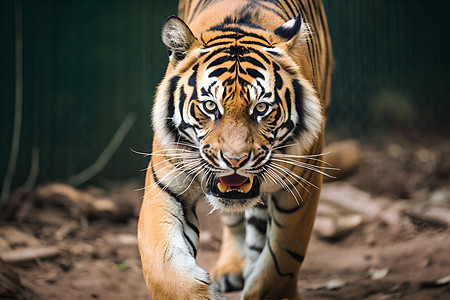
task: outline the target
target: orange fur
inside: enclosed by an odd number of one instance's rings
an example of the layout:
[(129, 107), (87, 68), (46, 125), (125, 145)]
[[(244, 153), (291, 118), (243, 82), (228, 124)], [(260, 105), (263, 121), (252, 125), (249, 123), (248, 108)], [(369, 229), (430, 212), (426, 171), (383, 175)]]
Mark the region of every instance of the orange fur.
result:
[[(228, 279), (232, 279), (232, 288), (241, 288), (244, 277), (243, 299), (301, 299), (297, 289), (297, 279), (312, 231), (322, 180), (322, 160), (325, 111), (329, 103), (332, 62), (331, 47), (323, 6), (320, 0), (287, 1), (260, 3), (248, 0), (209, 1), (201, 0), (180, 0), (179, 15), (186, 23), (176, 18), (169, 18), (163, 26), (163, 40), (169, 50), (170, 62), (165, 76), (156, 94), (153, 115), (155, 132), (152, 158), (147, 172), (145, 193), (138, 224), (138, 237), (145, 281), (154, 299), (221, 299), (207, 273), (195, 264), (198, 242), (198, 221), (195, 212), (196, 202), (205, 196), (215, 208), (236, 212), (244, 220), (243, 211), (259, 202), (257, 207), (245, 213), (245, 222), (233, 226), (225, 215), (222, 219), (224, 224), (220, 258), (210, 274), (221, 290), (230, 289)], [(229, 176), (238, 176), (236, 185), (229, 183), (225, 191), (213, 190), (225, 186)], [(299, 24), (296, 16), (300, 13), (305, 24), (295, 30), (293, 24)], [(264, 102), (266, 110), (256, 111), (256, 105)], [(211, 112), (204, 104), (211, 101)], [(246, 196), (228, 196), (233, 193)], [(311, 26), (312, 35), (306, 31)], [(249, 183), (251, 192), (246, 191)]]

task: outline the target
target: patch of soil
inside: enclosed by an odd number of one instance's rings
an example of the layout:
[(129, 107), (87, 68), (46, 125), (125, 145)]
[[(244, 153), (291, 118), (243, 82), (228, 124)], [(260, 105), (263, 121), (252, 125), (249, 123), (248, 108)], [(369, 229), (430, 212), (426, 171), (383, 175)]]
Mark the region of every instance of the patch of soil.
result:
[[(12, 272), (8, 278), (19, 278), (17, 299), (150, 299), (142, 275), (136, 237), (137, 215), (142, 192), (134, 192), (135, 186), (126, 185), (106, 191), (89, 189), (85, 192), (93, 197), (77, 205), (86, 194), (79, 194), (74, 202), (61, 197), (47, 203), (42, 199), (35, 199), (36, 191), (28, 193), (15, 193), (19, 204), (0, 225), (0, 255), (15, 249), (51, 246), (56, 246), (59, 254), (46, 258), (38, 258), (10, 265)], [(450, 299), (450, 284), (436, 284), (437, 280), (450, 274), (450, 250), (449, 228), (444, 224), (431, 222), (427, 219), (414, 219), (405, 214), (400, 217), (414, 225), (407, 231), (399, 231), (381, 217), (368, 220), (344, 236), (334, 239), (323, 239), (314, 233), (299, 278), (298, 287), (305, 299), (323, 300), (328, 299), (421, 299)], [(422, 143), (404, 142), (389, 143), (382, 145), (362, 145), (363, 152), (361, 164), (357, 173), (346, 179), (351, 184), (373, 195), (387, 197), (393, 206), (405, 202), (414, 207), (440, 207), (448, 210), (450, 206), (450, 193), (448, 188), (450, 180), (450, 141), (440, 140), (431, 147)], [(198, 264), (206, 269), (211, 269), (217, 258), (220, 244), (221, 230), (217, 214), (209, 214), (210, 208), (202, 202), (198, 209), (201, 236)], [(120, 207), (126, 207), (127, 215), (116, 215), (110, 205), (105, 199), (120, 199)], [(22, 232), (21, 238), (13, 239), (4, 232), (12, 227)], [(231, 299), (239, 299), (239, 292), (225, 294)], [(16, 299), (5, 297), (0, 289), (0, 299)]]
[(362, 145), (362, 151), (360, 167), (357, 173), (347, 179), (351, 183), (357, 187), (372, 194), (388, 196), (394, 200), (401, 199), (410, 199), (425, 200), (424, 197), (429, 196), (429, 193), (440, 188), (450, 186), (450, 140), (445, 139), (429, 138), (418, 141), (400, 139)]

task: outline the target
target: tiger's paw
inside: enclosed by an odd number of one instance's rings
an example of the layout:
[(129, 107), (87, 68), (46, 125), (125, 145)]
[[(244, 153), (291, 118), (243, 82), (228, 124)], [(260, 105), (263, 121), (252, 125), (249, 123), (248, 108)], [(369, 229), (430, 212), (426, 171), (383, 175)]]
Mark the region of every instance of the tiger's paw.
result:
[(234, 291), (243, 290), (242, 289), (244, 285), (244, 279), (240, 273), (240, 275), (234, 274), (229, 274), (224, 274), (218, 278), (215, 282), (219, 291), (222, 292), (230, 292)]
[(211, 276), (214, 283), (220, 292), (228, 292), (240, 290), (244, 287), (244, 279), (242, 273), (242, 267), (239, 263), (239, 265), (228, 264), (230, 265), (216, 265), (211, 272)]

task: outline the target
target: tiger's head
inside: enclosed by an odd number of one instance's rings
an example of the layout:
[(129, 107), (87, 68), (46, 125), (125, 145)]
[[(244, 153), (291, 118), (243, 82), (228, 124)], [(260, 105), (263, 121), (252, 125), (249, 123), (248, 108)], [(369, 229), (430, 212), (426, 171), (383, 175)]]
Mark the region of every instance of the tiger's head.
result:
[(304, 79), (298, 63), (298, 53), (307, 35), (300, 15), (272, 31), (250, 25), (225, 23), (211, 28), (196, 37), (182, 20), (176, 17), (169, 17), (163, 26), (162, 39), (169, 52), (170, 64), (165, 77), (158, 88), (153, 111), (153, 123), (156, 136), (161, 144), (168, 152), (176, 150), (184, 155), (173, 155), (178, 159), (177, 168), (201, 183), (202, 188), (213, 207), (218, 209), (240, 211), (252, 206), (259, 201), (261, 195), (283, 188), (284, 166), (274, 165), (276, 153), (304, 154), (314, 144), (323, 128), (324, 119), (321, 104), (310, 82)]

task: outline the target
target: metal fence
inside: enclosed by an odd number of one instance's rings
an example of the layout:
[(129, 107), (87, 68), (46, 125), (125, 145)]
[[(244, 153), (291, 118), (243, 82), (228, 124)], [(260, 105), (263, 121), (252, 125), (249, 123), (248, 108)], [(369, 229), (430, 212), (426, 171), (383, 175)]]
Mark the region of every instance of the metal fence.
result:
[[(0, 4), (0, 78), (1, 82), (0, 137), (0, 174), (2, 183), (10, 163), (15, 109), (17, 102), (16, 85), (22, 86), (21, 126), (18, 155), (12, 183), (13, 188), (29, 181), (41, 183), (53, 180), (67, 180), (95, 163), (107, 163), (95, 181), (111, 181), (139, 176), (148, 159), (133, 153), (130, 149), (145, 152), (151, 150), (150, 111), (154, 89), (162, 77), (167, 60), (166, 50), (160, 41), (161, 24), (167, 16), (176, 13), (176, 1), (114, 0), (3, 0)], [(434, 129), (437, 134), (448, 134), (450, 126), (448, 115), (450, 111), (450, 61), (449, 57), (450, 1), (386, 0), (324, 0), (333, 42), (336, 65), (328, 127), (329, 131), (342, 136), (358, 136), (390, 131)], [(119, 127), (126, 134), (122, 142)], [(22, 63), (21, 74), (15, 68)], [(121, 145), (114, 151), (114, 141)], [(109, 158), (99, 162), (98, 157)], [(16, 43), (17, 36), (22, 45)]]

